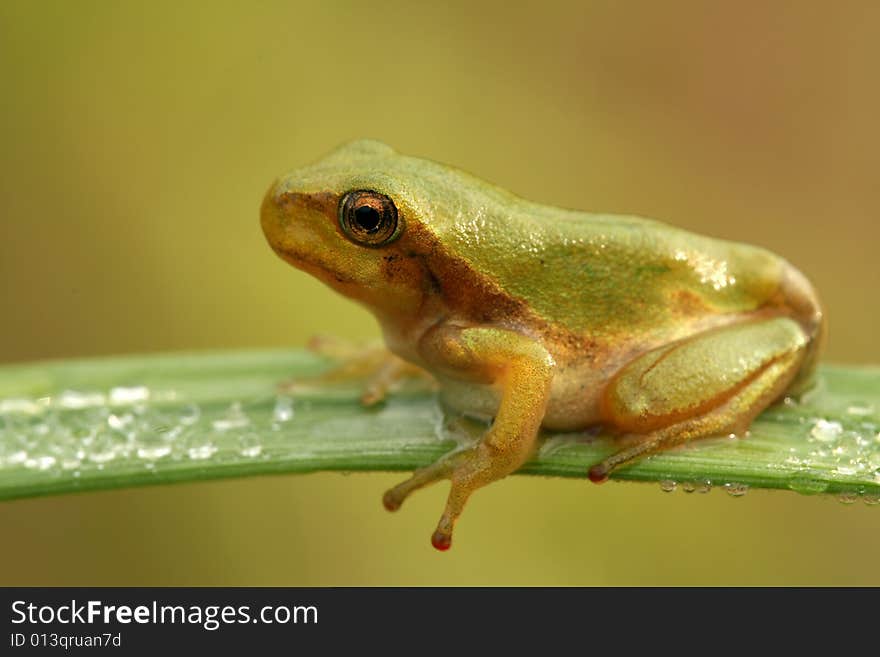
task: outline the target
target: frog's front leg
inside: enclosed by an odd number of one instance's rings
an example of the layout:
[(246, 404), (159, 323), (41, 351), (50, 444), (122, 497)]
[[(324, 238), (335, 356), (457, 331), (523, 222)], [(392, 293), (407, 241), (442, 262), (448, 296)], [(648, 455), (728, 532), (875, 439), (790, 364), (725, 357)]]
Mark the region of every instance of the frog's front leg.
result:
[(307, 344), (309, 350), (336, 361), (336, 365), (330, 369), (315, 376), (285, 382), (279, 385), (279, 391), (283, 393), (298, 393), (304, 388), (318, 387), (355, 381), (365, 383), (360, 401), (366, 406), (371, 406), (384, 400), (390, 390), (401, 380), (411, 378), (430, 380), (430, 374), (393, 354), (381, 342), (371, 343), (356, 343), (318, 335)]
[(782, 395), (800, 370), (809, 344), (809, 337), (798, 323), (785, 316), (769, 319), (758, 319), (711, 331), (647, 352), (623, 368), (610, 382), (603, 399), (604, 413), (608, 425), (626, 435), (632, 444), (589, 469), (589, 478), (595, 482), (603, 482), (613, 470), (643, 456), (698, 438), (744, 432), (758, 414)]
[(396, 511), (411, 492), (440, 479), (450, 478), (451, 486), (445, 510), (432, 537), (432, 543), (437, 549), (444, 550), (450, 547), (454, 525), (470, 495), (477, 489), (515, 471), (531, 456), (546, 408), (555, 364), (550, 354), (539, 342), (515, 332), (496, 328), (466, 328), (444, 325), (428, 332), (420, 342), (420, 352), (428, 362), (450, 376), (479, 383), (498, 385), (500, 389), (500, 403), (493, 424), (476, 446), (447, 455), (431, 465), (415, 472), (411, 478), (388, 491), (382, 499), (387, 509)]

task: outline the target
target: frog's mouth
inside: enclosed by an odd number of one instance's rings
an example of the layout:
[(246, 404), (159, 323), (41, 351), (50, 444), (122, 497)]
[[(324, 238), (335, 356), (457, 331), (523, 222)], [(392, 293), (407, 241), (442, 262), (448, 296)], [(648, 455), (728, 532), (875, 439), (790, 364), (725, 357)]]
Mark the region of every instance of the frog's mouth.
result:
[(309, 253), (295, 248), (278, 248), (273, 245), (273, 250), (284, 260), (295, 267), (331, 285), (355, 285), (359, 282), (354, 278), (330, 267), (320, 258), (313, 253)]

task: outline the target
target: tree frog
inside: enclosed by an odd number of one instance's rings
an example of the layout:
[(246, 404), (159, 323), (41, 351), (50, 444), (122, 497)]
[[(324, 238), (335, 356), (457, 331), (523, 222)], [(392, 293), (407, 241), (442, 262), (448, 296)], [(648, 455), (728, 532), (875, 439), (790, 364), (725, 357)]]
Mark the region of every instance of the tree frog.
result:
[(414, 366), (434, 375), (444, 404), (458, 412), (493, 419), (478, 444), (447, 455), (385, 493), (384, 506), (395, 511), (412, 492), (440, 479), (452, 480), (447, 502), (431, 541), (437, 549), (449, 549), (454, 525), (472, 492), (515, 471), (534, 454), (539, 429), (576, 430), (599, 426), (619, 438), (619, 450), (584, 473), (594, 482), (603, 482), (613, 471), (647, 455), (702, 437), (743, 433), (762, 410), (783, 396), (797, 394), (808, 387), (825, 332), (822, 307), (810, 282), (786, 260), (762, 248), (704, 237), (645, 218), (568, 210), (530, 202), (452, 167), (400, 154), (382, 143), (360, 139), (278, 179), (264, 196), (260, 222), (270, 246), (283, 259), (368, 308), (379, 321), (388, 351), (364, 400), (378, 402), (396, 374)]

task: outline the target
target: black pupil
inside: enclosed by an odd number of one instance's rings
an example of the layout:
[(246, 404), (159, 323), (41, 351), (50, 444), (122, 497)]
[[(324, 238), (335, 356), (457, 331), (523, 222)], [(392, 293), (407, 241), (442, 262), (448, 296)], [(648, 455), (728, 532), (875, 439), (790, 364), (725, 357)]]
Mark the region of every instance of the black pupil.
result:
[(376, 209), (368, 205), (364, 205), (355, 209), (354, 216), (355, 221), (360, 228), (367, 232), (373, 232), (378, 229), (381, 222), (381, 215)]

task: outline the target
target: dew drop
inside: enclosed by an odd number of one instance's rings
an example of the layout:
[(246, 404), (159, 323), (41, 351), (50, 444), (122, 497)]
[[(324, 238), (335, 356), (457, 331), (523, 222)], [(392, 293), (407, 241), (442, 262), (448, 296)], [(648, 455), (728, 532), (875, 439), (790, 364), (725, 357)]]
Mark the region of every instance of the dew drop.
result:
[(81, 464), (84, 452), (72, 434), (68, 434), (65, 438), (54, 445), (52, 449), (60, 465), (63, 470), (72, 470), (78, 468)]
[(850, 492), (845, 492), (838, 495), (838, 501), (844, 504), (852, 504), (856, 501), (858, 497), (856, 493)]
[(216, 453), (218, 448), (211, 443), (206, 443), (206, 444), (189, 448), (187, 454), (191, 459), (196, 460), (208, 459)]
[(856, 402), (848, 406), (847, 411), (849, 414), (857, 416), (871, 416), (875, 411), (873, 404), (860, 402)]
[(9, 413), (17, 413), (35, 415), (43, 412), (45, 407), (36, 401), (29, 399), (18, 399), (12, 398), (0, 400), (0, 413), (4, 414)]
[(692, 482), (682, 482), (681, 486), (683, 491), (686, 493), (693, 493), (696, 489), (696, 485)]
[(107, 423), (113, 430), (121, 431), (130, 426), (134, 420), (134, 416), (130, 413), (119, 414), (111, 413), (107, 418)]
[(23, 463), (28, 459), (28, 454), (26, 450), (20, 447), (11, 449), (4, 459), (4, 463), (11, 465), (18, 465)]
[(818, 472), (805, 469), (794, 474), (789, 478), (787, 483), (790, 490), (806, 495), (810, 495), (822, 493), (826, 491), (828, 487), (828, 482), (819, 479), (820, 473)]
[(246, 433), (239, 438), (239, 453), (243, 456), (251, 458), (259, 456), (262, 452), (263, 447), (257, 434), (253, 433)]
[(141, 445), (137, 450), (138, 457), (145, 460), (152, 461), (160, 459), (170, 454), (172, 450), (171, 445), (164, 441), (143, 441)]
[(106, 404), (106, 399), (105, 395), (99, 392), (84, 392), (72, 390), (64, 390), (58, 397), (57, 401), (60, 407), (66, 409), (80, 409), (89, 407), (100, 406)]
[(24, 465), (29, 468), (44, 471), (49, 469), (56, 464), (56, 458), (49, 455), (44, 455), (26, 459)]
[(247, 427), (251, 421), (243, 411), (240, 402), (234, 402), (227, 410), (222, 417), (213, 421), (212, 425), (215, 430), (222, 431), (227, 431), (231, 429)]
[(147, 461), (155, 461), (171, 454), (174, 442), (181, 436), (185, 429), (183, 425), (178, 424), (169, 416), (157, 412), (145, 413), (138, 418), (133, 434), (135, 441), (135, 452), (138, 457)]
[(862, 496), (863, 502), (867, 505), (873, 506), (880, 504), (880, 494), (870, 494)]
[(178, 419), (181, 424), (186, 426), (190, 426), (198, 422), (201, 415), (201, 409), (195, 404), (188, 404), (181, 409)]
[(122, 451), (123, 443), (119, 438), (119, 434), (106, 430), (97, 432), (89, 448), (87, 455), (88, 460), (98, 464), (103, 464), (116, 458), (119, 452)]
[(843, 428), (839, 422), (835, 421), (829, 421), (822, 419), (818, 419), (811, 430), (811, 436), (817, 440), (824, 443), (830, 443), (834, 442), (840, 437), (843, 432)]
[(82, 461), (81, 457), (75, 452), (71, 453), (62, 457), (60, 463), (62, 469), (67, 470), (73, 470), (81, 466)]
[(294, 416), (293, 399), (289, 397), (278, 397), (273, 412), (273, 421), (281, 423), (290, 421)]
[(747, 484), (731, 482), (724, 484), (724, 489), (727, 494), (733, 497), (741, 497), (748, 493), (749, 487)]
[(97, 430), (94, 426), (79, 425), (72, 427), (72, 437), (75, 442), (84, 447), (90, 446), (94, 441), (97, 434)]
[(209, 436), (201, 435), (197, 433), (189, 437), (186, 441), (186, 455), (193, 460), (203, 460), (212, 457), (219, 449)]
[(114, 405), (129, 404), (134, 404), (138, 402), (144, 402), (148, 400), (150, 395), (149, 389), (144, 386), (135, 386), (127, 387), (119, 386), (111, 389), (109, 395), (109, 402)]
[(661, 480), (660, 483), (660, 487), (663, 492), (671, 493), (675, 491), (677, 487), (677, 483), (673, 480)]

